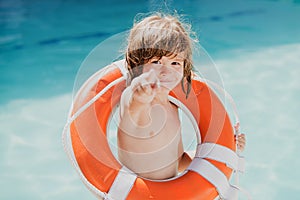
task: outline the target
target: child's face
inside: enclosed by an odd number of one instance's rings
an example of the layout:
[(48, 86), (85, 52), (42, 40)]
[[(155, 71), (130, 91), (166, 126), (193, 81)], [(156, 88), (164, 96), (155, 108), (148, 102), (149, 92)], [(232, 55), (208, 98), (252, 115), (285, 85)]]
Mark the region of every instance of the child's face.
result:
[(151, 70), (152, 69), (154, 70), (160, 82), (160, 85), (168, 90), (172, 90), (174, 88), (179, 84), (183, 77), (184, 58), (179, 53), (176, 57), (172, 56), (168, 57), (163, 56), (162, 58), (153, 57), (152, 59), (147, 62), (149, 63), (144, 64), (143, 72), (147, 72)]

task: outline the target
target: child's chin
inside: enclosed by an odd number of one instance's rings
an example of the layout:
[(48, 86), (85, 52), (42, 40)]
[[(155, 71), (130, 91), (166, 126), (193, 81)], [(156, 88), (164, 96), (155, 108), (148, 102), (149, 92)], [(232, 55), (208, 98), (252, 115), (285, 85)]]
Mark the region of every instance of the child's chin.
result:
[(162, 82), (161, 84), (162, 88), (163, 88), (168, 91), (169, 91), (173, 90), (176, 86), (177, 84), (173, 82)]

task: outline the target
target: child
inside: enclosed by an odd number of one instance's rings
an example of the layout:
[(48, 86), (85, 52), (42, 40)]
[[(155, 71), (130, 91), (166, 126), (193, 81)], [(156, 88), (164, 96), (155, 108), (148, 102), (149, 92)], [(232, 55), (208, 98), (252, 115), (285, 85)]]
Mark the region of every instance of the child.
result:
[[(187, 98), (191, 87), (192, 55), (192, 40), (189, 33), (190, 27), (180, 22), (176, 17), (159, 14), (155, 14), (145, 18), (134, 26), (131, 31), (128, 40), (128, 46), (126, 54), (126, 59), (131, 77), (131, 84), (124, 91), (121, 97), (120, 110), (120, 122), (118, 132), (118, 154), (120, 162), (140, 176), (151, 179), (165, 179), (173, 177), (177, 175), (178, 169), (185, 168), (191, 160), (184, 152), (183, 147), (181, 133), (181, 128), (177, 106), (168, 101), (168, 93), (180, 83)], [(244, 150), (245, 142), (245, 138), (243, 134), (237, 138), (240, 149)]]

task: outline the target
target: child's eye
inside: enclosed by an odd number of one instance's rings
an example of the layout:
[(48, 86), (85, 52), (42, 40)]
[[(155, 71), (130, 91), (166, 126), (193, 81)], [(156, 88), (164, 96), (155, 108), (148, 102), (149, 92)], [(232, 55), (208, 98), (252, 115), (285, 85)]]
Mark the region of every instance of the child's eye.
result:
[(180, 66), (183, 65), (179, 62), (172, 62), (171, 65), (176, 66)]
[(158, 60), (154, 60), (152, 61), (151, 62), (151, 63), (156, 64), (160, 64), (162, 63)]

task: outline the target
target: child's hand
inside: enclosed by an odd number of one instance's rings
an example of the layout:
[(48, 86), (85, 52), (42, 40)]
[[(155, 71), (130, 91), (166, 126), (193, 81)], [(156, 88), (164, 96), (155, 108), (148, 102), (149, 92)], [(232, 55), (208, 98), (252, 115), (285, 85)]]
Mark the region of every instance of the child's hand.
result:
[(244, 150), (246, 143), (246, 141), (245, 134), (237, 134), (239, 135), (235, 135), (235, 137), (237, 144), (238, 149), (242, 151)]
[(134, 78), (130, 86), (133, 93), (132, 96), (132, 100), (137, 101), (141, 103), (149, 103), (153, 100), (156, 93), (157, 88), (159, 88), (160, 87), (159, 80), (154, 71), (155, 70), (151, 70), (148, 72), (144, 73), (138, 77)]

